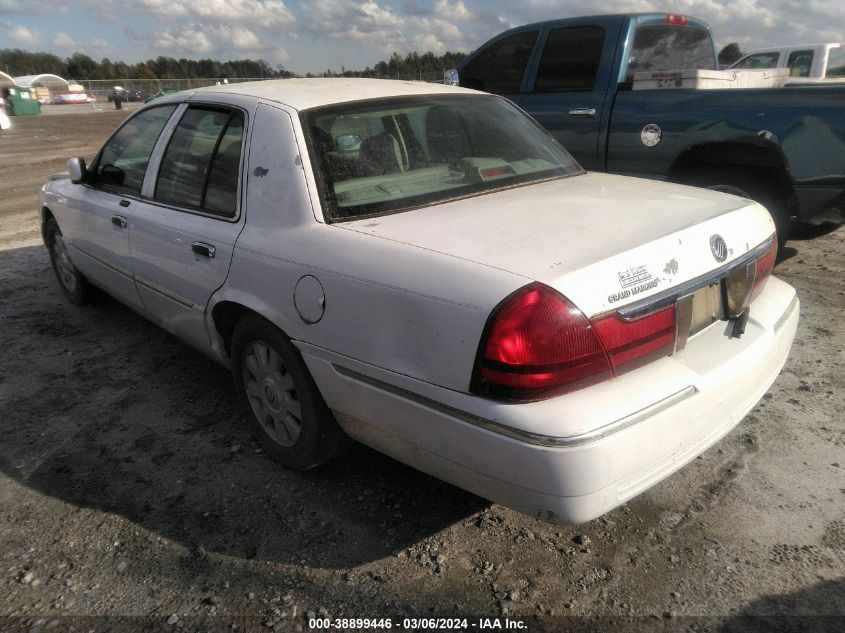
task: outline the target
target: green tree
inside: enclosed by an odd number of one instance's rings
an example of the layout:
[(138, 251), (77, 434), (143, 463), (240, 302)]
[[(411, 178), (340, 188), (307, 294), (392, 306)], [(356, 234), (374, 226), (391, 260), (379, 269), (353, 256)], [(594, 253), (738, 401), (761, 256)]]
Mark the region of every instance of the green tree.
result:
[(718, 55), (718, 61), (721, 66), (728, 66), (734, 63), (746, 54), (742, 50), (737, 42), (731, 42), (721, 49)]

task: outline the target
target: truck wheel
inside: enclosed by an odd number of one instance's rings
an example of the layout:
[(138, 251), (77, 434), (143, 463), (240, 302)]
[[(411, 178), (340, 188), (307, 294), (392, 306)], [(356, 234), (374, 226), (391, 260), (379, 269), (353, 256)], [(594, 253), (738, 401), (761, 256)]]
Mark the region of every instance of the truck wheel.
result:
[(307, 470), (329, 461), (339, 453), (345, 437), (322, 397), (298, 351), (284, 334), (264, 319), (252, 316), (243, 319), (236, 325), (231, 344), (234, 382), (251, 430), (269, 456), (287, 467), (296, 470)]
[(773, 219), (776, 228), (779, 250), (783, 247), (789, 237), (790, 227), (790, 219), (786, 203), (774, 188), (765, 182), (764, 177), (737, 170), (736, 172), (726, 171), (715, 171), (696, 176), (684, 181), (688, 184), (751, 199), (763, 205), (769, 212)]
[(83, 305), (91, 300), (93, 293), (93, 288), (72, 263), (67, 253), (62, 233), (55, 219), (51, 218), (47, 224), (44, 235), (51, 261), (52, 267), (64, 294), (71, 303), (77, 305)]

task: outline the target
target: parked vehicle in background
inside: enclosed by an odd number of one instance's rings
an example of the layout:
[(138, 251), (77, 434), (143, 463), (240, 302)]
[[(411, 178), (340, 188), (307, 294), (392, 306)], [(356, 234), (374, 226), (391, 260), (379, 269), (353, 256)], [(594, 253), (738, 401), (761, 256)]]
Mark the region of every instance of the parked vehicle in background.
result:
[(507, 96), (541, 123), (588, 169), (697, 185), (748, 197), (765, 204), (774, 218), (781, 243), (788, 237), (791, 216), (813, 224), (845, 220), (845, 86), (810, 86), (752, 89), (667, 89), (631, 90), (636, 72), (716, 68), (716, 55), (708, 25), (694, 18), (670, 14), (620, 14), (551, 21), (522, 26), (496, 36), (467, 58), (459, 69), (459, 85)]
[(845, 79), (845, 46), (841, 43), (827, 43), (825, 44), (799, 45), (763, 49), (749, 53), (729, 67), (729, 69), (756, 69), (789, 68), (791, 78), (828, 79)]
[(73, 304), (85, 301), (93, 283), (230, 369), (250, 426), (267, 453), (290, 468), (307, 469), (328, 459), (342, 447), (342, 431), (365, 444), (472, 492), (545, 520), (581, 522), (599, 516), (650, 487), (706, 450), (735, 426), (765, 393), (786, 360), (798, 323), (798, 300), (792, 287), (770, 276), (776, 253), (773, 221), (760, 204), (718, 192), (586, 172), (550, 135), (505, 98), (436, 84), (360, 79), (292, 79), (218, 86), (161, 97), (127, 120), (86, 168), (83, 159), (70, 159), (69, 174), (44, 184), (39, 200), (43, 234), (62, 291)]
[(89, 95), (83, 92), (66, 92), (68, 93), (53, 94), (52, 98), (52, 102), (54, 105), (75, 104), (80, 104), (93, 103), (97, 101), (96, 97), (92, 95)]

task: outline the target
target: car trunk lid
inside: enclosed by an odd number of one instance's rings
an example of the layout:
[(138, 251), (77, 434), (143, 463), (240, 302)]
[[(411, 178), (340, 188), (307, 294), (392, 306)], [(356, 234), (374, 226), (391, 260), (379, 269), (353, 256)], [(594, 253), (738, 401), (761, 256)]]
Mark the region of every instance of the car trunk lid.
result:
[[(590, 173), (400, 213), (339, 224), (344, 228), (469, 260), (545, 283), (567, 296), (588, 316), (629, 305), (730, 264), (766, 240), (774, 229), (770, 216), (756, 203), (721, 193), (646, 180)], [(724, 242), (724, 253), (713, 251)], [(711, 247), (714, 236), (719, 236), (719, 243)]]

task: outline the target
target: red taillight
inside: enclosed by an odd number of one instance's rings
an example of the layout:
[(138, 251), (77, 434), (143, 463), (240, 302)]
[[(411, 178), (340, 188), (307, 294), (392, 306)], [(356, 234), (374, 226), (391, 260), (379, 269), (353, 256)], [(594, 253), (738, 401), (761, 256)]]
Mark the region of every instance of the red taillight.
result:
[(634, 320), (626, 320), (615, 313), (594, 320), (593, 325), (607, 351), (615, 374), (619, 374), (662, 356), (670, 355), (674, 349), (676, 330), (675, 307), (673, 305)]
[(541, 283), (533, 283), (519, 290), (504, 301), (492, 314), (481, 342), (473, 380), (473, 392), (515, 400), (538, 399), (596, 383), (673, 352), (675, 340), (675, 309), (673, 305), (634, 320), (625, 320), (615, 313), (589, 321), (578, 308), (562, 295)]
[(535, 399), (547, 394), (598, 382), (611, 376), (611, 371), (606, 355), (589, 321), (582, 312), (563, 296), (543, 284), (533, 283), (519, 290), (504, 301), (492, 314), (481, 344), (473, 382), (475, 391), (515, 399)]
[(755, 279), (751, 295), (752, 300), (761, 292), (765, 283), (770, 276), (774, 266), (778, 250), (778, 244), (776, 236), (772, 238), (772, 244), (766, 253), (756, 260), (756, 264)]
[(684, 26), (689, 24), (689, 19), (686, 15), (674, 14), (669, 13), (664, 15), (664, 23), (674, 25), (684, 25)]

